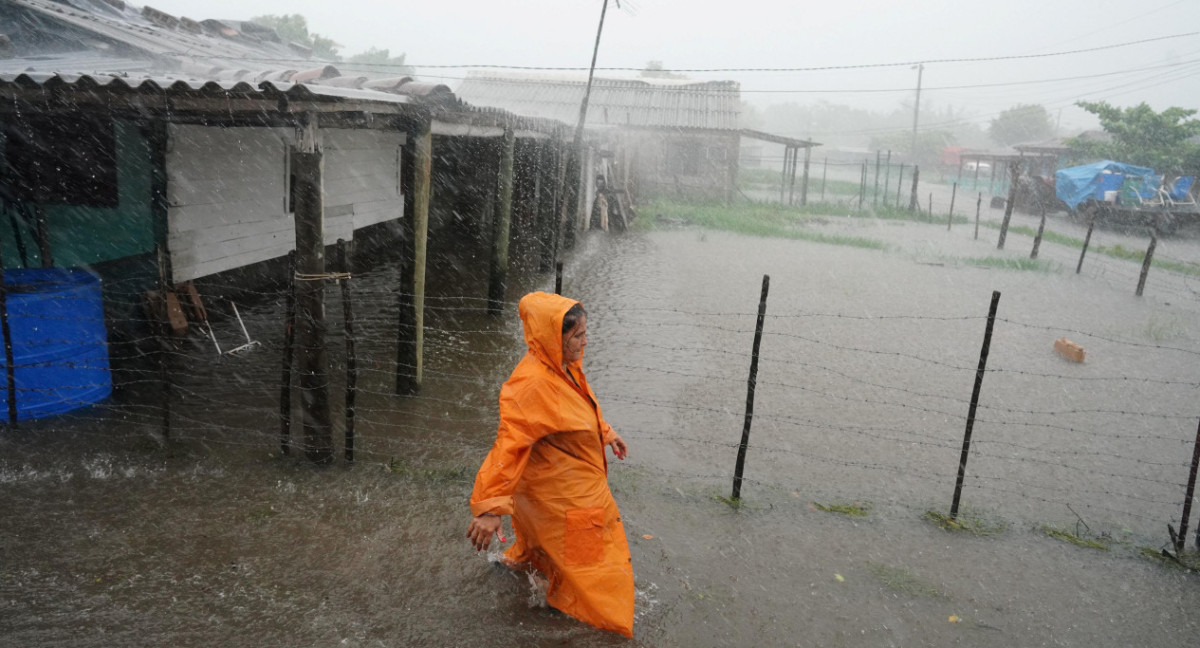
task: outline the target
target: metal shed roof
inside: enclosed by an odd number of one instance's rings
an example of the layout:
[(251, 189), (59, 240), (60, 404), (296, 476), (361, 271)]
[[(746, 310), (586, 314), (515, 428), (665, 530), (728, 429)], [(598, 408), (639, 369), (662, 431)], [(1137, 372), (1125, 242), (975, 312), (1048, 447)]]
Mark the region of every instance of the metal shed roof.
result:
[[(587, 120), (588, 127), (616, 126), (737, 130), (740, 107), (739, 83), (731, 81), (697, 81), (595, 78), (591, 90)], [(475, 71), (469, 73), (456, 90), (457, 95), (470, 103), (504, 109), (525, 116), (549, 118), (569, 124), (578, 122), (579, 110), (586, 88), (586, 79)]]

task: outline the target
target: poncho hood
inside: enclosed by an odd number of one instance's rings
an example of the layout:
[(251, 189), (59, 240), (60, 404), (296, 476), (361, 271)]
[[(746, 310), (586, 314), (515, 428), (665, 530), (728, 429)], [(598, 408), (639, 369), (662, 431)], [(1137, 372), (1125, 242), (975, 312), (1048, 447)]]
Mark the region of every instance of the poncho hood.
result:
[(534, 292), (526, 295), (519, 301), (518, 312), (523, 324), (525, 341), (530, 352), (546, 364), (562, 373), (562, 324), (565, 314), (579, 302), (560, 295), (542, 292)]

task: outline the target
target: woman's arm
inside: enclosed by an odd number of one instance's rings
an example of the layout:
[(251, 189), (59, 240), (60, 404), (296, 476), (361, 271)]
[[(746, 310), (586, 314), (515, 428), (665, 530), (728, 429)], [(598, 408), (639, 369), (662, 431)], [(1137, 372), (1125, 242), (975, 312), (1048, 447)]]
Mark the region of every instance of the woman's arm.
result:
[[(492, 538), (501, 529), (501, 516), (489, 513), (484, 513), (473, 518), (467, 531), (467, 535), (476, 551), (484, 551), (488, 549)], [(505, 540), (501, 536), (501, 541)]]

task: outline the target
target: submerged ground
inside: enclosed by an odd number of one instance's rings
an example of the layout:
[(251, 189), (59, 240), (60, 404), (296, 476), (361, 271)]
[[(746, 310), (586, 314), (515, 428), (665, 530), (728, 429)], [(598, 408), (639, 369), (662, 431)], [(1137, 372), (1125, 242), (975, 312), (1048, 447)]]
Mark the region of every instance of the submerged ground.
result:
[[(639, 590), (634, 642), (594, 630), (539, 606), (526, 578), (488, 564), (464, 539), (471, 478), (494, 436), (497, 388), (522, 351), (514, 304), (525, 290), (550, 288), (548, 276), (514, 277), (504, 318), (482, 314), (484, 288), (463, 265), (443, 267), (431, 287), (426, 385), (418, 398), (390, 395), (395, 268), (381, 267), (356, 280), (363, 368), (356, 464), (317, 469), (278, 451), (278, 300), (266, 298), (242, 311), (262, 350), (218, 360), (198, 341), (179, 359), (170, 444), (160, 444), (159, 411), (142, 403), (125, 403), (0, 434), (0, 644), (17, 646), (516, 645), (1072, 646), (1186, 645), (1200, 633), (1200, 580), (1171, 562), (1147, 558), (1166, 546), (1168, 522), (1177, 527), (1196, 426), (1200, 362), (1200, 279), (1185, 272), (1154, 270), (1143, 297), (1134, 297), (1139, 263), (1095, 254), (1076, 276), (1077, 249), (1044, 241), (1032, 270), (978, 259), (1025, 259), (1033, 241), (1018, 233), (998, 252), (994, 229), (901, 221), (831, 215), (797, 226), (830, 242), (755, 237), (701, 229), (673, 220), (667, 229), (585, 237), (567, 260), (564, 291), (589, 306), (591, 342), (584, 362), (609, 419), (631, 445), (630, 460), (612, 463), (610, 480), (629, 534)], [(991, 292), (1002, 293), (964, 487), (962, 517), (976, 532), (946, 530), (925, 517), (949, 509)], [(744, 417), (754, 320), (764, 273), (772, 277), (740, 507), (727, 502)], [(1162, 259), (1200, 260), (1198, 240), (1186, 233), (1159, 243)], [(1066, 336), (1086, 346), (1087, 362), (1072, 364), (1052, 351), (1053, 340)], [(1145, 248), (1137, 235), (1100, 230), (1091, 244)], [(1056, 218), (1051, 228), (1082, 239), (1078, 226)], [(237, 337), (236, 323), (224, 322), (217, 334)]]

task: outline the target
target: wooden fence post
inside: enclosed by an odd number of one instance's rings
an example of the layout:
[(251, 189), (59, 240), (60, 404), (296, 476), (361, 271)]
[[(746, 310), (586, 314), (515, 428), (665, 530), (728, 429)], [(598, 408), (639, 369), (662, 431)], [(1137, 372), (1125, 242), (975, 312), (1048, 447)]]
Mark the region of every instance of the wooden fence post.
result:
[(499, 163), (498, 185), (493, 223), (493, 234), (489, 267), (488, 314), (498, 315), (502, 312), (503, 302), (505, 296), (509, 261), (509, 241), (511, 232), (515, 136), (511, 127), (506, 127), (501, 142), (501, 155)]
[(358, 377), (353, 305), (351, 282), (353, 274), (353, 243), (339, 238), (338, 245), (341, 271), (345, 275), (340, 278), (343, 307), (346, 354), (345, 430), (344, 439), (344, 458), (349, 463), (354, 463), (356, 403)]
[(919, 177), (919, 165), (914, 165), (913, 170), (911, 196), (909, 210), (915, 212), (919, 211), (918, 189)]
[(287, 293), (285, 297), (285, 330), (281, 378), (280, 407), (281, 422), (280, 437), (280, 448), (283, 455), (290, 455), (290, 442), (292, 415), (291, 389), (292, 385), (292, 365), (294, 353), (296, 310), (295, 296), (296, 286), (296, 251), (288, 252), (288, 270)]
[(735, 472), (731, 498), (735, 503), (740, 500), (740, 494), (745, 460), (753, 414), (753, 407), (757, 375), (759, 354), (769, 287), (769, 275), (764, 275), (763, 279), (755, 333), (753, 343), (743, 432), (735, 466)]
[(967, 419), (954, 494), (949, 519), (954, 521), (957, 517), (961, 494), (969, 452), (971, 437), (983, 378), (985, 373), (995, 319), (1000, 295), (1000, 291), (993, 291), (983, 342)]
[(1046, 213), (1044, 205), (1041, 205), (1040, 210), (1040, 221), (1031, 253), (1030, 258), (1033, 259), (1037, 259), (1041, 241), (1043, 236), (1046, 220)]
[(324, 296), (324, 279), (325, 275), (322, 152), (318, 142), (317, 117), (309, 114), (298, 131), (297, 142), (291, 154), (295, 188), (295, 230), (298, 274), (306, 280), (298, 282), (297, 296), (298, 344), (298, 364), (305, 451), (310, 461), (317, 464), (329, 464), (332, 460), (332, 425), (330, 408)]
[(1005, 212), (1002, 223), (998, 242), (997, 249), (1003, 249), (1014, 206), (1017, 190), (1019, 171), (1019, 162), (1015, 161), (1010, 163), (1010, 188), (1005, 208)]
[(1151, 238), (1141, 270), (1135, 295), (1140, 297), (1143, 296), (1144, 287), (1148, 276), (1157, 242), (1157, 227), (1152, 227), (1150, 231)]

